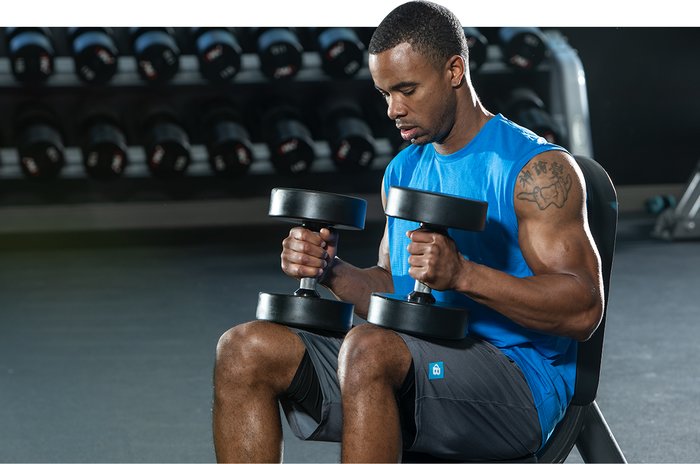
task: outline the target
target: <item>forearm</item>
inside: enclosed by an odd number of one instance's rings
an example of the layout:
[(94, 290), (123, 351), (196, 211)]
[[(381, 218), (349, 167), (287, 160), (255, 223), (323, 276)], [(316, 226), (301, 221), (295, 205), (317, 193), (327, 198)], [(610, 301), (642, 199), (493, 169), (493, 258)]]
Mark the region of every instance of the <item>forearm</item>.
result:
[(355, 304), (355, 314), (366, 319), (371, 293), (376, 292), (393, 292), (393, 283), (391, 275), (387, 270), (380, 266), (375, 266), (368, 268), (358, 268), (336, 257), (332, 266), (322, 280), (321, 284), (328, 289), (340, 300)]
[(524, 327), (548, 333), (566, 336), (580, 340), (587, 340), (598, 325), (602, 312), (602, 284), (573, 274), (545, 274), (522, 278), (518, 278), (497, 270), (465, 260), (462, 265), (464, 269), (455, 290), (462, 292), (474, 300), (495, 310)]

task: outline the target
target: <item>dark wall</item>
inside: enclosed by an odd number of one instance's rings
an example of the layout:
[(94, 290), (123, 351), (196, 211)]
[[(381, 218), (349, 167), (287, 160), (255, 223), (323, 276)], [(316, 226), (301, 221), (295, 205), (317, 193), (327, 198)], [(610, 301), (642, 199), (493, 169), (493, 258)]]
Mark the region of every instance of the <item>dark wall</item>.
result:
[(605, 166), (616, 184), (685, 183), (700, 156), (698, 137), (700, 128), (700, 28), (557, 28), (569, 39), (569, 43), (578, 51), (586, 73), (595, 158)]

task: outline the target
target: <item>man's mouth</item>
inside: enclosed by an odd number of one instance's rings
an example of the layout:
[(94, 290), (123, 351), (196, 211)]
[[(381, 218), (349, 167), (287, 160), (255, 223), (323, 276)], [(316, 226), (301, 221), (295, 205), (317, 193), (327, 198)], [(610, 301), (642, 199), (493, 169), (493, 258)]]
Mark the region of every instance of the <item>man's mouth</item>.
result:
[(416, 138), (416, 134), (418, 133), (418, 128), (413, 126), (403, 126), (399, 127), (402, 139), (407, 141), (411, 141)]

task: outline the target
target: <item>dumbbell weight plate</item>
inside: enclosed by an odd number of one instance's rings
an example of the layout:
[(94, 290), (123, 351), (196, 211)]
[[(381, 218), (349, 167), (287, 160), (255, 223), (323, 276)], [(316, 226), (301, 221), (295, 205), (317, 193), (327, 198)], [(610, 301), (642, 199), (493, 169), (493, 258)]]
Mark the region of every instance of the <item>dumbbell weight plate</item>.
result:
[(298, 189), (284, 188), (276, 188), (272, 190), (268, 216), (289, 222), (300, 223), (312, 223), (326, 225), (338, 229), (360, 230), (364, 228), (366, 212), (366, 201), (359, 198), (336, 194)]
[(428, 224), (436, 225), (446, 228), (452, 228), (470, 231), (482, 231), (485, 226), (487, 206), (486, 202), (450, 195), (403, 187), (392, 186), (387, 199), (385, 214), (392, 217)]
[[(419, 336), (452, 340), (461, 339), (467, 334), (468, 311), (464, 308), (456, 308), (440, 302), (427, 303), (419, 303), (409, 300), (409, 296), (381, 293), (373, 293), (370, 299), (367, 319), (370, 323)], [(402, 187), (391, 187), (387, 200), (385, 211), (387, 216), (418, 222), (426, 229), (446, 233), (446, 229), (451, 228), (472, 231), (480, 231), (485, 227), (487, 203), (462, 197)], [(416, 289), (422, 286), (417, 284)]]
[(464, 308), (457, 308), (438, 302), (427, 305), (410, 302), (405, 295), (382, 293), (373, 293), (370, 299), (367, 321), (376, 325), (419, 336), (453, 340), (463, 339), (466, 334), (468, 321), (468, 311)]
[(340, 301), (308, 296), (299, 296), (291, 294), (274, 294), (260, 292), (256, 314), (256, 318), (260, 320), (267, 320), (291, 326), (345, 333), (352, 327), (353, 315), (353, 304)]

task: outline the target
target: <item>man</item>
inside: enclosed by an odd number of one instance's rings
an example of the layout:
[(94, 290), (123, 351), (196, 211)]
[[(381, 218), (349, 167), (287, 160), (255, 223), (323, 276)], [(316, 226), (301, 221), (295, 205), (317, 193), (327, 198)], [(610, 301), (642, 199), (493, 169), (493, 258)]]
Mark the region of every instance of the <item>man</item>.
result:
[[(443, 235), (417, 230), (417, 224), (388, 218), (376, 267), (359, 269), (337, 257), (337, 234), (324, 228), (319, 234), (295, 227), (284, 241), (280, 265), (292, 277), (316, 277), (340, 299), (355, 303), (358, 316), (366, 317), (371, 292), (410, 293), (415, 278), (433, 288), (435, 299), (465, 306), (470, 311), (468, 337), (458, 343), (429, 341), (366, 324), (355, 327), (342, 339), (257, 321), (232, 328), (219, 341), (215, 379), (214, 430), (217, 459), (224, 461), (278, 461), (281, 457), (280, 401), (293, 430), (301, 439), (342, 440), (342, 461), (386, 462), (399, 460), (403, 449), (429, 453), (437, 457), (470, 460), (514, 459), (535, 453), (550, 434), (574, 393), (576, 342), (592, 335), (602, 316), (602, 287), (599, 259), (588, 229), (582, 175), (569, 153), (483, 107), (470, 82), (467, 48), (460, 23), (451, 12), (436, 4), (420, 1), (403, 4), (390, 13), (376, 29), (369, 47), (369, 67), (376, 88), (386, 99), (388, 117), (394, 121), (404, 140), (412, 142), (387, 167), (381, 193), (384, 200), (391, 185), (413, 187), (488, 201), (487, 227), (483, 232)], [(443, 378), (430, 379), (427, 366), (434, 361), (443, 362)]]

